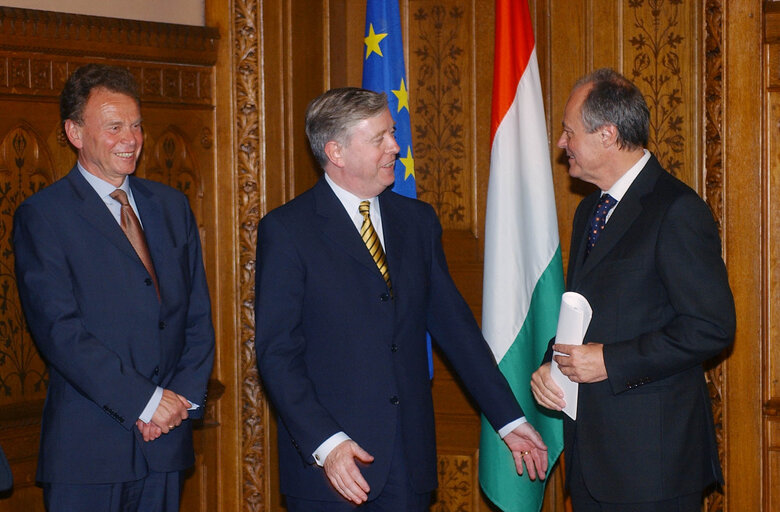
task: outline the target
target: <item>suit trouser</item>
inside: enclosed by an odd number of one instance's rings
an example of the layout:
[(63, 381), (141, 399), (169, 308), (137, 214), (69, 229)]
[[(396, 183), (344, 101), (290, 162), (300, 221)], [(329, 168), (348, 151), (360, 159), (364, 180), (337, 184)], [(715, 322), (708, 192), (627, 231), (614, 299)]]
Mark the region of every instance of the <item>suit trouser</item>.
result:
[[(619, 503), (601, 502), (595, 499), (589, 492), (585, 483), (582, 470), (577, 455), (573, 455), (568, 480), (570, 493), (574, 512), (700, 512), (701, 506), (702, 492), (697, 492), (692, 494), (680, 496), (667, 500), (654, 502), (634, 503)], [(569, 452), (575, 454), (577, 450), (573, 449)]]
[(71, 512), (78, 511), (101, 512), (178, 512), (182, 485), (182, 474), (178, 472), (160, 473), (151, 471), (145, 478), (135, 481), (104, 484), (77, 484), (43, 483), (44, 504), (48, 512)]
[(369, 493), (369, 501), (359, 506), (346, 501), (336, 502), (315, 501), (286, 496), (287, 512), (400, 512), (425, 512), (429, 510), (431, 498), (431, 493), (418, 494), (412, 489), (404, 453), (400, 425), (396, 429), (391, 466), (388, 477), (384, 487), (377, 496)]

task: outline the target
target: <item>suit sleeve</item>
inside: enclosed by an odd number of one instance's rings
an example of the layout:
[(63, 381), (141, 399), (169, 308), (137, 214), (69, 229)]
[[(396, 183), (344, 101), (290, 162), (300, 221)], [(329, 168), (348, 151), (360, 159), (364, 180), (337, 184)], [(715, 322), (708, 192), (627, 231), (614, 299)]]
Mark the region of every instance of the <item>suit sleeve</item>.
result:
[(430, 275), (431, 276), (427, 323), (428, 329), (438, 345), (445, 353), (448, 359), (490, 423), (496, 431), (524, 415), (506, 380), (499, 370), (494, 358), (470, 309), (455, 285), (449, 272), (441, 241), (442, 228), (432, 208), (427, 204), (427, 213), (424, 217), (427, 221), (432, 255)]
[(604, 358), (610, 384), (616, 394), (633, 386), (662, 379), (700, 364), (719, 353), (732, 343), (735, 330), (735, 310), (725, 267), (721, 257), (720, 241), (716, 226), (705, 203), (692, 193), (678, 197), (670, 206), (661, 223), (654, 258), (657, 272), (666, 291), (668, 301), (675, 313), (672, 319), (660, 329), (642, 334), (635, 338), (604, 346)]
[(270, 214), (262, 219), (258, 228), (255, 303), (256, 335), (255, 340), (258, 368), (264, 386), (302, 457), (309, 463), (315, 463), (312, 455), (319, 445), (333, 434), (343, 430), (327, 410), (320, 404), (313, 384), (308, 376), (304, 355), (306, 344), (302, 330), (304, 296), (306, 271), (290, 233), (289, 228), (281, 223), (276, 215)]
[(207, 383), (212, 370), (214, 355), (214, 331), (212, 322), (210, 300), (203, 262), (201, 244), (197, 224), (186, 200), (184, 205), (187, 230), (188, 268), (190, 282), (188, 306), (184, 336), (184, 347), (176, 367), (175, 374), (167, 388), (198, 404), (199, 408), (189, 412), (191, 418), (199, 418), (203, 416), (205, 407)]
[(152, 382), (133, 368), (123, 363), (119, 356), (87, 330), (83, 322), (74, 293), (74, 284), (66, 254), (56, 232), (34, 205), (22, 204), (14, 216), (15, 269), (20, 296), (28, 324), (40, 353), (48, 364), (82, 394), (106, 410), (127, 429), (131, 429), (156, 388)]

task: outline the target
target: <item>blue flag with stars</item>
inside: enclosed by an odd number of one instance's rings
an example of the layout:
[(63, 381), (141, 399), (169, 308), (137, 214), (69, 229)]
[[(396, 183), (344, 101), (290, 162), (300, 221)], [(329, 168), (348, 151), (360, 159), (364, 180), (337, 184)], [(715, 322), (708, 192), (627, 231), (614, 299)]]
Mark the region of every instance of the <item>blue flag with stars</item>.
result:
[(389, 106), (396, 127), (395, 138), (401, 150), (395, 165), (395, 180), (393, 191), (407, 197), (416, 197), (416, 188), (411, 133), (408, 90), (405, 69), (399, 8), (397, 0), (367, 0), (366, 12), (365, 47), (362, 83), (363, 88), (387, 94)]
[[(362, 81), (363, 88), (379, 92), (385, 92), (388, 98), (388, 105), (395, 124), (395, 138), (400, 150), (395, 166), (395, 181), (392, 191), (408, 197), (416, 197), (416, 187), (409, 107), (409, 99), (404, 58), (399, 7), (397, 0), (367, 0), (365, 34), (364, 42), (365, 50)], [(433, 366), (431, 340), (429, 334), (427, 338), (428, 352), (429, 376), (433, 378)]]

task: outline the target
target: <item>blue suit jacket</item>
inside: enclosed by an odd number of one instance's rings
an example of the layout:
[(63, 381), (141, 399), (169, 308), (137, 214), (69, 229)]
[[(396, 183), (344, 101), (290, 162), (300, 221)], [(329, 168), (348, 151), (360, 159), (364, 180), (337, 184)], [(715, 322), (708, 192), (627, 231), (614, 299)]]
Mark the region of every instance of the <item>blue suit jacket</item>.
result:
[(25, 200), (14, 216), (14, 245), (18, 288), (30, 331), (49, 370), (49, 383), (43, 416), (37, 480), (44, 482), (77, 483), (104, 483), (134, 480), (144, 477), (148, 470), (165, 471), (183, 470), (194, 462), (190, 421), (149, 443), (145, 443), (134, 425), (157, 385), (177, 392), (202, 406), (190, 416), (202, 414), (208, 379), (213, 363), (214, 335), (197, 225), (184, 195), (168, 186), (134, 177), (128, 177), (145, 231), (160, 287), (161, 301), (157, 297), (150, 276), (107, 207), (75, 167), (68, 175)]
[(577, 422), (565, 417), (564, 425), (566, 458), (570, 461), (575, 449), (587, 488), (598, 501), (619, 502), (659, 501), (700, 491), (714, 482), (722, 482), (710, 401), (702, 364), (732, 344), (735, 328), (735, 309), (723, 261), (718, 231), (708, 207), (693, 190), (663, 170), (655, 157), (651, 157), (617, 206), (587, 260), (584, 254), (589, 219), (601, 193), (596, 192), (583, 199), (575, 214), (566, 288), (586, 296), (594, 313), (584, 341), (602, 343), (608, 380), (579, 386)]
[(256, 347), (260, 376), (279, 414), (279, 458), (282, 493), (315, 500), (341, 500), (311, 456), (315, 449), (332, 434), (342, 430), (376, 458), (372, 464), (362, 468), (374, 498), (381, 492), (388, 474), (396, 429), (399, 425), (412, 483), (417, 493), (435, 489), (437, 480), (433, 406), (426, 351), (426, 329), (430, 332), (494, 427), (500, 428), (523, 414), (498, 369), (472, 314), (449, 275), (441, 243), (441, 227), (433, 210), (428, 204), (387, 191), (379, 195), (386, 252), (394, 296), (390, 297), (383, 279), (344, 208), (323, 177), (313, 188), (265, 216), (259, 225), (256, 278)]

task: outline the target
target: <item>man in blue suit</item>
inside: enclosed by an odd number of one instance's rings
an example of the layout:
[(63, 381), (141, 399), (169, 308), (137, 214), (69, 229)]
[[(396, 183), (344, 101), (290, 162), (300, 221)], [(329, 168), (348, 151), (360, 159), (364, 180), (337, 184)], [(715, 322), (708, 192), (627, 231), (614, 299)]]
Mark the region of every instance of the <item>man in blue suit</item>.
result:
[(394, 165), (399, 149), (385, 95), (357, 88), (332, 89), (311, 102), (306, 115), (306, 130), (314, 155), (326, 173), (313, 188), (265, 216), (259, 224), (256, 279), (256, 344), (259, 373), (279, 416), (280, 485), (290, 512), (328, 512), (353, 510), (418, 512), (427, 510), (437, 479), (433, 407), (427, 360), (425, 331), (429, 331), (493, 426), (500, 432), (514, 457), (518, 472), (543, 478), (547, 468), (547, 451), (540, 436), (527, 421), (497, 366), (467, 305), (449, 275), (441, 243), (441, 226), (430, 204), (401, 196), (387, 189), (394, 182)]
[(649, 133), (649, 110), (639, 89), (621, 74), (605, 68), (584, 77), (575, 85), (564, 110), (563, 131), (557, 145), (567, 152), (570, 176), (596, 185), (599, 189), (582, 200), (574, 217), (566, 288), (584, 295), (594, 311), (583, 345), (551, 345), (540, 368), (532, 376), (531, 388), (539, 404), (557, 411), (566, 405), (560, 390), (550, 375), (552, 348), (563, 354), (554, 356), (563, 374), (579, 385), (576, 420), (564, 418), (564, 444), (568, 486), (575, 512), (692, 512), (701, 510), (702, 490), (722, 481), (710, 401), (702, 363), (730, 347), (735, 331), (735, 311), (716, 225), (707, 204), (689, 187), (665, 171), (646, 147)]
[(28, 198), (17, 210), (14, 220), (14, 242), (18, 288), (30, 331), (49, 370), (49, 385), (43, 415), (37, 479), (43, 485), (45, 505), (49, 511), (178, 511), (182, 472), (194, 463), (191, 419), (202, 415), (214, 351), (214, 333), (197, 225), (185, 196), (171, 187), (132, 176), (143, 144), (139, 96), (134, 78), (126, 69), (90, 64), (76, 70), (66, 83), (59, 102), (67, 138), (78, 151), (78, 164), (62, 179)]

